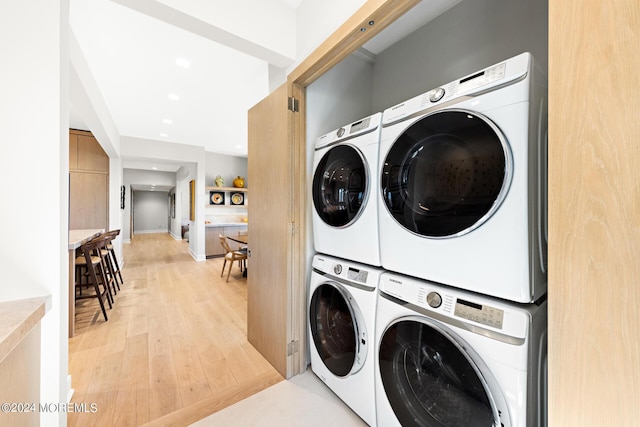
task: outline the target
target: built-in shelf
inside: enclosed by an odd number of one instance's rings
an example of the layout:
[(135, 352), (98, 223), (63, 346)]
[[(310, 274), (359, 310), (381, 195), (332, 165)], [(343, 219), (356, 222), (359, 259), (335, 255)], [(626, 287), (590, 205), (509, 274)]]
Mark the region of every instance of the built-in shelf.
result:
[(205, 190), (210, 191), (216, 191), (235, 192), (247, 192), (248, 188), (225, 187), (210, 186), (205, 187)]

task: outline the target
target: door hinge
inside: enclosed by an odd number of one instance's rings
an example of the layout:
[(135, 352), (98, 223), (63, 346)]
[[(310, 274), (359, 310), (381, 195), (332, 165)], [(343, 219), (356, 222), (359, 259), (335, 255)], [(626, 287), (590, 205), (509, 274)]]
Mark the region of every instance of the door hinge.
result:
[(289, 343), (288, 342), (287, 349), (287, 356), (290, 356), (294, 354), (299, 352), (299, 341), (296, 340)]
[(288, 97), (288, 109), (293, 112), (298, 112), (299, 110), (299, 104), (298, 100), (292, 97)]
[(292, 222), (291, 221), (288, 225), (288, 231), (290, 236), (294, 236), (296, 234), (297, 230), (297, 228), (296, 223)]

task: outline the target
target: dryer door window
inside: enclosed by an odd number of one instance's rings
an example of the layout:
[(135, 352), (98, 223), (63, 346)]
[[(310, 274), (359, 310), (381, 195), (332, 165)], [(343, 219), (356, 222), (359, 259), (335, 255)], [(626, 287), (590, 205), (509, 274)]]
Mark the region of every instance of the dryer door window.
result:
[(488, 119), (476, 113), (462, 110), (445, 110), (428, 115), (412, 125), (401, 134), (390, 149), (384, 162), (381, 176), (382, 194), (387, 209), (399, 224), (413, 233), (430, 238), (442, 238), (462, 235), (478, 227), (492, 215), (505, 197), (511, 178), (511, 154), (505, 139), (499, 129)]
[(467, 353), (448, 336), (433, 326), (419, 321), (403, 320), (394, 324), (386, 330), (380, 342), (379, 365), (381, 378), (387, 398), (396, 416), (402, 425), (408, 425), (456, 427), (481, 426), (493, 427), (500, 424), (485, 383), (479, 370)]
[(366, 163), (360, 152), (354, 147), (347, 145), (339, 145), (326, 152), (316, 168), (313, 181), (313, 200), (316, 211), (320, 218), (327, 224), (334, 227), (344, 227), (355, 221), (360, 214), (366, 201), (368, 181)]
[(358, 352), (358, 341), (357, 320), (344, 294), (336, 287), (330, 284), (323, 284), (315, 290), (310, 303), (310, 327), (315, 347), (325, 366), (335, 375), (339, 377), (344, 377), (351, 373), (355, 365)]

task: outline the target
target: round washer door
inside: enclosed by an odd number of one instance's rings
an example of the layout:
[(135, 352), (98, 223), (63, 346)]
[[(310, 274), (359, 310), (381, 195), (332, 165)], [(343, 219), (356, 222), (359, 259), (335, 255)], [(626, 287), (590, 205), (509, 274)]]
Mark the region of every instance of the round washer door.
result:
[[(381, 339), (378, 360), (382, 383), (388, 400), (399, 422), (404, 426), (443, 427), (454, 427), (483, 426), (492, 427), (511, 424), (506, 420), (501, 419), (487, 381), (490, 374), (479, 369), (477, 356), (473, 357), (452, 335), (439, 325), (427, 319), (412, 317), (399, 320), (388, 327)], [(497, 397), (503, 402), (502, 396)]]
[(387, 210), (400, 225), (413, 233), (429, 238), (444, 238), (463, 235), (477, 228), (495, 212), (505, 197), (511, 180), (512, 168), (511, 154), (505, 138), (497, 126), (487, 118), (477, 113), (464, 110), (443, 110), (428, 115), (414, 123), (399, 136), (390, 149), (383, 164), (381, 179), (382, 196)]
[(314, 174), (312, 191), (315, 210), (321, 219), (328, 225), (334, 227), (346, 227), (355, 221), (361, 213), (365, 205), (368, 192), (368, 178), (366, 161), (358, 149), (350, 145), (342, 144), (334, 147), (326, 152), (318, 164)]
[(325, 366), (335, 375), (339, 377), (345, 377), (360, 370), (366, 358), (368, 343), (361, 337), (366, 336), (365, 325), (361, 314), (351, 295), (339, 283), (329, 282), (322, 284), (315, 289), (310, 301), (309, 314), (311, 334), (317, 351)]

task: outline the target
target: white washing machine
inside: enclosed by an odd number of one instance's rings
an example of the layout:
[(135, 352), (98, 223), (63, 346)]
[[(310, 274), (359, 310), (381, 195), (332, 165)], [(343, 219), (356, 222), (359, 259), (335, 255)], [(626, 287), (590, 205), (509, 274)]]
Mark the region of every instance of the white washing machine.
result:
[(312, 186), (314, 248), (318, 252), (356, 261), (375, 266), (380, 266), (380, 254), (377, 227), (378, 210), (377, 203), (378, 175), (377, 170), (381, 112), (340, 128), (317, 139), (314, 156), (314, 174)]
[(546, 80), (534, 65), (532, 55), (524, 53), (430, 91), (384, 111), (383, 115), (380, 146), (381, 200), (379, 204), (379, 228), (382, 266), (389, 270), (517, 302), (528, 303), (538, 299), (546, 293), (547, 211), (547, 113)]
[(382, 270), (361, 264), (319, 254), (314, 256), (309, 289), (309, 326), (311, 367), (313, 372), (341, 399), (370, 426), (376, 425), (375, 418), (374, 377), (374, 346), (373, 337), (378, 284)]
[(381, 276), (375, 335), (377, 361), (375, 369), (377, 420), (379, 426), (464, 427), (534, 427), (546, 425), (547, 377), (547, 324), (546, 299), (539, 304), (521, 305), (391, 273), (386, 273)]

